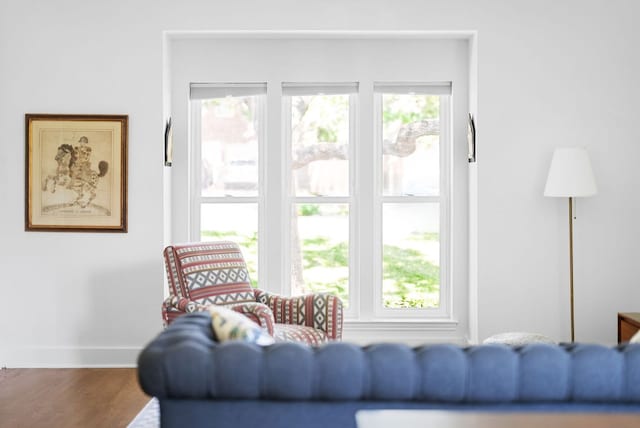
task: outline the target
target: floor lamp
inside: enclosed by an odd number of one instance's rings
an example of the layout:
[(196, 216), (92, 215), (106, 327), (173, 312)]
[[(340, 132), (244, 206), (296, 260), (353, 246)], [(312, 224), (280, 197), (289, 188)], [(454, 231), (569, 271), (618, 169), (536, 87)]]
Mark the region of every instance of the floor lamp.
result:
[(573, 251), (573, 198), (592, 196), (596, 194), (597, 190), (588, 154), (585, 149), (574, 147), (568, 148), (556, 148), (553, 154), (544, 192), (544, 196), (553, 197), (567, 197), (569, 201), (569, 258), (570, 282), (571, 326), (571, 342), (575, 342), (574, 315)]

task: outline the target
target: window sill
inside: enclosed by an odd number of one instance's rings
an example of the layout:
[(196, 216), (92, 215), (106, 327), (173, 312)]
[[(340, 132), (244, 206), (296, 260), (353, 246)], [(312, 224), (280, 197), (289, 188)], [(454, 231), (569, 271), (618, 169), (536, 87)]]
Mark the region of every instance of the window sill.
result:
[(368, 320), (344, 319), (344, 327), (357, 331), (371, 331), (390, 330), (394, 331), (399, 329), (417, 331), (456, 331), (459, 321), (451, 319), (386, 319)]
[(439, 343), (449, 343), (463, 345), (468, 345), (468, 341), (458, 330), (458, 321), (450, 319), (412, 320), (383, 320), (345, 320), (343, 330), (343, 341), (365, 345), (375, 343), (402, 343), (412, 346)]

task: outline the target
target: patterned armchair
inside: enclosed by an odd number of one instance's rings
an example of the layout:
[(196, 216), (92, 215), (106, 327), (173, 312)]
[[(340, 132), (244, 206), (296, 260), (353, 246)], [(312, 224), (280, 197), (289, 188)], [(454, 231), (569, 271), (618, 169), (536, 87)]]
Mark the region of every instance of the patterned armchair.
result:
[(340, 340), (342, 336), (342, 302), (337, 296), (323, 293), (292, 297), (284, 297), (251, 287), (247, 267), (239, 247), (235, 242), (220, 241), (195, 243), (169, 246), (164, 250), (165, 265), (168, 278), (170, 295), (163, 304), (162, 313), (165, 325), (170, 324), (175, 318), (186, 313), (205, 310), (209, 305), (223, 305), (243, 314), (258, 324), (278, 341), (293, 341), (316, 345), (332, 340)]

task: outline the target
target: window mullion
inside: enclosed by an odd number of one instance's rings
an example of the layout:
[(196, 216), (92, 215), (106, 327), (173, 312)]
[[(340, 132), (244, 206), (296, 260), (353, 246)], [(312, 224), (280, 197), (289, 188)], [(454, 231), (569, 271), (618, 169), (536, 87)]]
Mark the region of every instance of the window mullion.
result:
[(288, 260), (287, 226), (289, 219), (286, 207), (288, 203), (288, 195), (286, 188), (288, 181), (286, 169), (288, 165), (286, 158), (286, 146), (282, 133), (287, 127), (282, 125), (286, 119), (286, 113), (283, 120), (283, 111), (281, 82), (270, 79), (267, 83), (266, 112), (265, 129), (263, 133), (266, 137), (261, 157), (260, 173), (264, 183), (263, 191), (261, 195), (261, 212), (259, 230), (259, 246), (261, 277), (266, 279), (261, 286), (265, 290), (279, 294), (288, 294), (288, 278), (284, 271)]
[(258, 203), (260, 199), (259, 197), (242, 197), (230, 196), (214, 197), (210, 197), (196, 196), (195, 199), (197, 201), (201, 204), (212, 203)]
[(190, 116), (190, 141), (197, 142), (194, 144), (189, 144), (190, 151), (189, 155), (190, 173), (188, 177), (188, 188), (191, 193), (191, 200), (197, 202), (188, 205), (188, 220), (189, 218), (188, 230), (189, 240), (196, 242), (200, 240), (200, 230), (201, 222), (200, 215), (202, 202), (201, 195), (201, 187), (202, 183), (199, 179), (202, 167), (201, 152), (201, 129), (202, 125), (201, 110), (201, 102), (197, 101), (190, 101), (191, 112)]
[(372, 180), (373, 184), (372, 201), (373, 222), (372, 226), (373, 248), (372, 262), (373, 268), (372, 270), (373, 278), (371, 282), (372, 289), (370, 294), (374, 297), (370, 305), (371, 319), (381, 318), (383, 296), (383, 220), (382, 216), (384, 203), (383, 190), (383, 146), (382, 135), (383, 131), (382, 118), (382, 96), (372, 88), (373, 110), (371, 117), (373, 121), (371, 128), (373, 131), (372, 143), (373, 151), (373, 175)]
[(440, 291), (441, 311), (448, 316), (452, 315), (453, 300), (452, 285), (452, 237), (453, 233), (451, 225), (452, 219), (452, 209), (451, 190), (453, 186), (453, 164), (452, 162), (453, 144), (451, 96), (440, 96), (440, 119), (442, 124), (446, 124), (448, 126), (442, 126), (440, 137), (444, 146), (440, 154), (441, 173), (440, 200), (440, 265), (441, 269), (440, 282)]
[(383, 203), (441, 203), (443, 196), (420, 196), (404, 195), (402, 196), (380, 196), (379, 200)]
[(377, 225), (379, 221), (377, 214), (379, 209), (375, 201), (378, 177), (377, 168), (378, 157), (374, 129), (377, 110), (374, 106), (373, 81), (360, 81), (359, 89), (358, 130), (358, 143), (356, 147), (356, 185), (357, 193), (355, 193), (357, 219), (355, 223), (357, 230), (357, 255), (359, 259), (359, 269), (357, 281), (354, 288), (357, 288), (355, 305), (359, 308), (358, 318), (364, 320), (373, 319), (373, 314), (375, 288), (380, 286), (377, 273), (381, 268), (377, 249), (379, 238)]
[(358, 149), (361, 145), (359, 130), (359, 118), (360, 104), (358, 94), (351, 94), (349, 101), (349, 149), (348, 153), (349, 161), (349, 196), (348, 200), (349, 212), (349, 255), (348, 259), (349, 267), (349, 291), (350, 305), (345, 314), (345, 318), (358, 318), (360, 311), (360, 290), (359, 286), (361, 255), (360, 232), (357, 227), (359, 223), (360, 207), (359, 202), (358, 176), (359, 170)]

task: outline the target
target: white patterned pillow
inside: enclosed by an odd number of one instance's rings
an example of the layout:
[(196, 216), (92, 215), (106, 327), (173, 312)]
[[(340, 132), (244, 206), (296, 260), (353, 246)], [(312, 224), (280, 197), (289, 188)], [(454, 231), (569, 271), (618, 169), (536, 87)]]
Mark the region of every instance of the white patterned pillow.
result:
[(537, 333), (521, 332), (507, 332), (494, 335), (487, 338), (482, 342), (485, 344), (502, 344), (514, 346), (521, 346), (534, 343), (540, 343), (555, 344), (556, 341), (546, 336)]
[(221, 306), (211, 305), (208, 310), (212, 318), (212, 327), (216, 335), (217, 339), (221, 342), (229, 340), (239, 340), (264, 346), (273, 344), (276, 341), (258, 325), (243, 315), (230, 309)]

